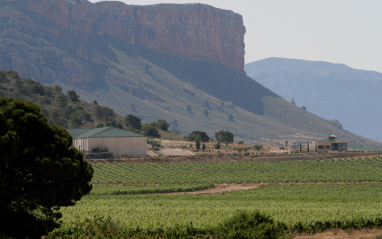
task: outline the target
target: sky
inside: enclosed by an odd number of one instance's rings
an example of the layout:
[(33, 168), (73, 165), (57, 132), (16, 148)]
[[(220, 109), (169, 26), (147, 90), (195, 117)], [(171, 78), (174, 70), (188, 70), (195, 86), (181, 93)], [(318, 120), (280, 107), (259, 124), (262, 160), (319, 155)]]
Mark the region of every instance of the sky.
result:
[[(201, 0), (196, 2), (211, 5), (218, 8), (230, 10), (243, 16), (246, 29), (245, 42), (245, 62), (247, 63), (271, 57), (277, 57), (337, 63), (342, 63), (356, 69), (370, 70), (382, 72), (382, 0), (376, 0), (288, 0)], [(161, 3), (194, 3), (194, 1), (180, 0), (122, 0), (128, 5), (145, 5)]]

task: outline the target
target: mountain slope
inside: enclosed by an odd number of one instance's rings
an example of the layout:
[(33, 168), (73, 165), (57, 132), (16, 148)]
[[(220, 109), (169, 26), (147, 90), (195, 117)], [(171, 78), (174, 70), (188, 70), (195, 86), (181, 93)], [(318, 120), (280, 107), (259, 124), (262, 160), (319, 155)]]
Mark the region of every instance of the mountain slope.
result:
[[(111, 6), (123, 6), (113, 3), (92, 4), (82, 1), (72, 4), (68, 7), (73, 14), (63, 22), (70, 22), (68, 27), (54, 17), (54, 11), (63, 12), (67, 6), (65, 0), (50, 1), (52, 9), (40, 7), (50, 12), (37, 11), (39, 4), (43, 6), (47, 1), (36, 2), (28, 1), (22, 3), (2, 0), (0, 8), (0, 67), (9, 70), (19, 70), (22, 76), (35, 79), (45, 84), (62, 86), (65, 91), (73, 89), (81, 95), (81, 99), (91, 102), (95, 99), (101, 104), (110, 107), (120, 114), (133, 114), (139, 116), (146, 123), (162, 118), (173, 124), (170, 129), (186, 135), (194, 130), (206, 131), (210, 137), (218, 130), (229, 130), (235, 134), (235, 140), (243, 140), (249, 143), (256, 142), (282, 145), (287, 138), (293, 144), (325, 138), (330, 134), (335, 134), (341, 139), (350, 141), (350, 145), (366, 144), (370, 148), (382, 148), (380, 143), (360, 137), (338, 127), (329, 122), (286, 101), (276, 94), (251, 79), (240, 69), (236, 69), (230, 64), (209, 59), (196, 59), (192, 55), (170, 54), (148, 49), (143, 45), (127, 43), (122, 36), (113, 36), (97, 29), (89, 32), (86, 27), (82, 32), (78, 30), (83, 22), (71, 17), (82, 8), (87, 9), (98, 16), (98, 23), (100, 18), (98, 7), (106, 14), (102, 24), (107, 22), (109, 27), (118, 27), (118, 24), (113, 25), (113, 18), (108, 18), (115, 13), (106, 11)], [(237, 15), (214, 9), (206, 12), (202, 19), (210, 19), (217, 11), (221, 22), (236, 22)], [(237, 48), (237, 43), (230, 33), (227, 37), (210, 36), (231, 45), (232, 49)], [(167, 13), (166, 8), (160, 8), (154, 4), (152, 17)], [(191, 17), (198, 8), (179, 5), (175, 9), (185, 9)], [(236, 24), (220, 24), (221, 27), (230, 26), (234, 29), (243, 29), (243, 25)], [(209, 45), (214, 49), (219, 52), (219, 46)], [(241, 44), (236, 54), (241, 54)], [(34, 5), (27, 9), (28, 4)]]
[(371, 139), (382, 141), (382, 129), (379, 122), (382, 117), (382, 107), (378, 103), (382, 101), (382, 96), (379, 91), (382, 89), (382, 73), (377, 72), (353, 69), (345, 65), (341, 64), (278, 58), (270, 58), (250, 63), (245, 66), (245, 70), (251, 78), (288, 100), (294, 99), (297, 105), (301, 106), (305, 106), (307, 110), (327, 119), (338, 119), (342, 124), (345, 129)]

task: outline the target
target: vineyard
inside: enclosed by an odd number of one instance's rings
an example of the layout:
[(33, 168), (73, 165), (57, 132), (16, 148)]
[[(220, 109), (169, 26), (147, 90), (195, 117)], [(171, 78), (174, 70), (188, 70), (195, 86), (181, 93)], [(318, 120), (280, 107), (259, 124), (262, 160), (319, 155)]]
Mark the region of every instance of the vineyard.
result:
[[(90, 194), (86, 196), (73, 207), (62, 208), (63, 218), (63, 226), (52, 234), (57, 236), (72, 235), (78, 230), (79, 221), (86, 220), (95, 225), (94, 218), (108, 218), (119, 225), (119, 238), (140, 235), (159, 235), (163, 238), (182, 238), (182, 236), (167, 236), (175, 231), (182, 231), (184, 235), (208, 234), (212, 235), (219, 229), (218, 225), (242, 210), (248, 212), (260, 211), (273, 218), (278, 227), (285, 228), (290, 232), (317, 232), (332, 228), (349, 228), (378, 227), (382, 226), (382, 158), (378, 157), (366, 158), (329, 159), (302, 161), (280, 161), (276, 162), (262, 161), (190, 163), (104, 163), (93, 164), (95, 171), (92, 183), (96, 184)], [(214, 183), (259, 183), (267, 182), (272, 184), (252, 190), (233, 192), (225, 194), (195, 195), (182, 194), (174, 195), (161, 195), (157, 193), (195, 191), (214, 187)], [(284, 184), (294, 181), (298, 184)], [(136, 195), (153, 193), (153, 195)], [(90, 235), (86, 231), (81, 234)]]
[(364, 158), (331, 159), (300, 161), (278, 161), (274, 162), (266, 161), (230, 162), (186, 163), (144, 163), (140, 164), (128, 163), (117, 163), (113, 164), (107, 163), (100, 163), (92, 164), (95, 172), (92, 183), (97, 184), (149, 185), (184, 184), (240, 183), (279, 182), (335, 182), (339, 181), (346, 182), (372, 182), (376, 181), (381, 182), (382, 178), (382, 157)]
[(213, 232), (223, 220), (230, 217), (239, 210), (252, 211), (258, 210), (271, 216), (278, 224), (285, 224), (291, 231), (321, 231), (331, 227), (348, 228), (373, 227), (382, 225), (382, 183), (365, 183), (359, 184), (354, 183), (350, 184), (305, 184), (285, 185), (273, 184), (253, 190), (233, 192), (226, 194), (199, 195), (90, 195), (84, 198), (74, 207), (62, 208), (64, 224), (58, 233), (73, 233), (73, 227), (75, 218), (93, 217), (93, 215), (109, 216), (121, 225), (122, 231), (127, 236), (135, 232), (154, 233), (173, 229), (178, 225), (190, 225), (191, 221), (195, 231), (201, 233)]
[(214, 188), (214, 183), (208, 184), (184, 185), (148, 185), (144, 186), (140, 185), (120, 186), (113, 187), (105, 186), (97, 186), (93, 188), (90, 194), (93, 195), (124, 195), (131, 194), (129, 195), (140, 194), (147, 194), (162, 193), (185, 192), (199, 191), (205, 189)]

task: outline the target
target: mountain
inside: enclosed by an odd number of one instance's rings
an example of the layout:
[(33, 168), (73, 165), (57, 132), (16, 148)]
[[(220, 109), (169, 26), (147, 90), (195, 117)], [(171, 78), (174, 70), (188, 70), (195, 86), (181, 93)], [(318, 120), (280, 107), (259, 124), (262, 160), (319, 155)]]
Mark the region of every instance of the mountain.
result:
[(119, 115), (133, 114), (139, 116), (146, 123), (162, 118), (171, 123), (170, 130), (186, 135), (195, 130), (206, 131), (210, 137), (218, 130), (229, 130), (235, 134), (235, 140), (243, 140), (247, 143), (262, 143), (280, 145), (289, 140), (289, 145), (326, 138), (329, 134), (335, 134), (341, 139), (349, 141), (350, 145), (365, 144), (364, 148), (381, 148), (382, 144), (353, 134), (327, 120), (321, 118), (292, 104), (250, 78), (244, 72), (244, 40), (245, 29), (241, 16), (230, 11), (218, 9), (204, 4), (162, 4), (147, 6), (131, 6), (117, 2), (92, 3), (85, 1), (53, 0), (0, 0), (0, 68), (19, 72), (21, 76), (33, 79), (47, 85), (61, 85), (64, 92), (73, 89), (80, 95), (82, 100), (90, 102), (97, 100), (99, 104), (112, 108)]
[(378, 103), (382, 101), (382, 95), (379, 90), (382, 89), (382, 74), (374, 71), (359, 70), (351, 68), (342, 64), (335, 64), (326, 62), (312, 61), (278, 58), (270, 58), (246, 64), (245, 69), (246, 73), (253, 79), (284, 98), (289, 101), (294, 98), (295, 104), (301, 107), (305, 106), (308, 111), (327, 119), (336, 119), (335, 124), (341, 124), (345, 129), (368, 138), (382, 142), (382, 128), (379, 121), (382, 117), (382, 106)]

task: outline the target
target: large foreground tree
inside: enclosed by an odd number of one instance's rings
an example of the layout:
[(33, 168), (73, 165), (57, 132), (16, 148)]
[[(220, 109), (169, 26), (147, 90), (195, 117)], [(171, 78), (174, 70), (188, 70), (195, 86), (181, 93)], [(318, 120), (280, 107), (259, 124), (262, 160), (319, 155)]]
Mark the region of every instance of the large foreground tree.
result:
[(0, 102), (0, 234), (1, 238), (7, 237), (20, 238), (38, 238), (59, 226), (58, 219), (62, 216), (57, 210), (64, 206), (72, 206), (92, 189), (90, 183), (93, 173), (92, 166), (83, 160), (83, 154), (72, 146), (72, 136), (62, 126), (49, 125), (48, 121), (37, 105), (20, 99), (1, 97)]

